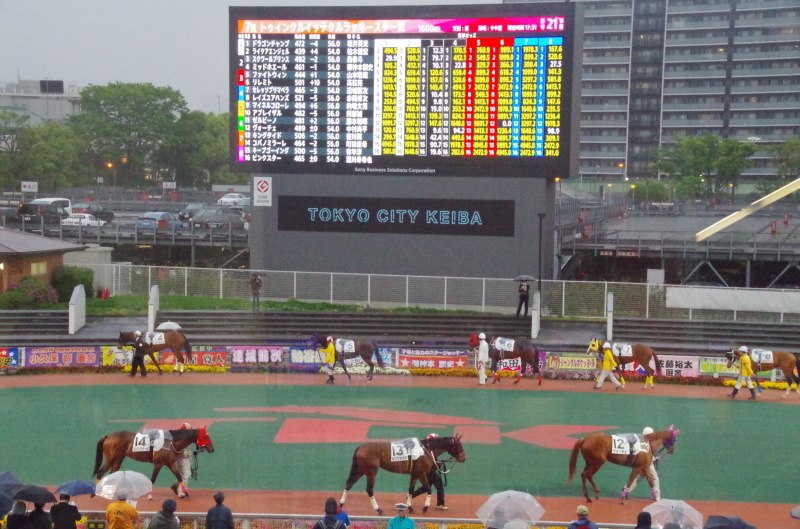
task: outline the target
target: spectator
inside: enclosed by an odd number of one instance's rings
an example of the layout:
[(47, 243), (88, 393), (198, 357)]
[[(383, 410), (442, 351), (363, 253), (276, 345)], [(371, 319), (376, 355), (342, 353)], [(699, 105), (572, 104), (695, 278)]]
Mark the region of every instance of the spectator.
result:
[(179, 519), (174, 515), (177, 508), (177, 504), (175, 500), (171, 498), (167, 498), (162, 504), (162, 510), (156, 513), (150, 523), (148, 529), (179, 529)]
[(387, 529), (415, 529), (415, 522), (410, 518), (406, 517), (406, 511), (408, 507), (405, 503), (397, 503), (396, 507), (398, 514), (389, 521)]
[(252, 307), (253, 310), (258, 310), (260, 303), (260, 292), (262, 285), (262, 281), (257, 273), (252, 273), (250, 280), (251, 295)]
[(133, 529), (133, 524), (138, 518), (138, 511), (132, 505), (127, 502), (127, 492), (118, 492), (116, 497), (117, 501), (113, 502), (107, 507), (106, 514), (106, 519), (108, 523), (108, 529)]
[(26, 513), (26, 506), (25, 502), (17, 500), (12, 506), (11, 514), (7, 517), (6, 524), (6, 529), (32, 529), (32, 525), (30, 520)]
[(346, 527), (350, 527), (351, 523), (347, 512), (343, 510), (342, 506), (337, 506), (337, 512), (336, 519), (342, 522)]
[(651, 529), (651, 513), (643, 511), (638, 514), (637, 519), (637, 526), (633, 529)]
[(589, 511), (587, 507), (583, 505), (579, 505), (576, 511), (578, 516), (578, 520), (574, 521), (569, 525), (568, 529), (575, 529), (583, 527), (586, 527), (590, 529), (599, 529), (596, 523), (589, 520), (588, 517)]
[(329, 497), (325, 503), (324, 510), (325, 516), (320, 520), (315, 523), (312, 529), (344, 529), (346, 524), (337, 518), (337, 503), (335, 498)]
[(225, 506), (223, 504), (225, 497), (224, 493), (221, 491), (217, 491), (213, 497), (216, 504), (208, 511), (206, 519), (206, 529), (234, 529), (234, 522), (231, 510)]
[(524, 304), (524, 315), (527, 319), (528, 314), (529, 292), (529, 286), (527, 282), (521, 282), (518, 289), (519, 297), (519, 301), (516, 316), (518, 318), (520, 314), (521, 310)]
[(76, 522), (80, 520), (82, 516), (75, 505), (69, 504), (70, 496), (62, 493), (59, 497), (60, 501), (52, 506), (50, 510), (50, 514), (53, 522), (54, 529), (76, 529)]
[(52, 529), (53, 527), (52, 519), (49, 513), (43, 510), (44, 504), (34, 503), (34, 509), (30, 512), (28, 516), (31, 522), (32, 529)]

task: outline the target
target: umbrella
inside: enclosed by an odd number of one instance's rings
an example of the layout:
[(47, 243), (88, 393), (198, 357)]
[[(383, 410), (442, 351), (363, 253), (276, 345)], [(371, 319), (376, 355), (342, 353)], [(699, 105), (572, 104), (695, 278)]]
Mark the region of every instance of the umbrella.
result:
[(152, 484), (149, 478), (140, 473), (132, 471), (117, 471), (106, 476), (96, 485), (95, 494), (108, 499), (116, 499), (118, 493), (126, 493), (129, 499), (137, 498), (151, 492), (152, 490)]
[(42, 487), (31, 485), (26, 485), (18, 488), (11, 497), (15, 500), (19, 500), (31, 502), (35, 504), (40, 504), (53, 503), (57, 502), (55, 496), (48, 490)]
[(10, 511), (14, 501), (7, 493), (0, 492), (0, 518)]
[(3, 487), (7, 485), (18, 485), (23, 483), (11, 472), (9, 471), (2, 471), (0, 474), (0, 487)]
[(85, 495), (88, 494), (95, 495), (95, 484), (80, 480), (74, 480), (63, 483), (59, 486), (53, 494), (63, 494), (71, 496)]
[(476, 514), (486, 527), (501, 529), (509, 522), (516, 528), (520, 525), (534, 525), (540, 520), (545, 511), (538, 501), (530, 494), (518, 491), (510, 490), (491, 495), (488, 499), (478, 510)]
[(180, 330), (182, 329), (180, 325), (174, 322), (168, 321), (162, 323), (156, 327), (156, 330), (162, 331), (175, 330)]
[(711, 515), (702, 529), (757, 529), (756, 527), (746, 522), (737, 516), (723, 516)]
[(653, 524), (657, 523), (663, 526), (670, 522), (679, 523), (681, 528), (688, 529), (702, 529), (703, 525), (703, 516), (700, 512), (690, 505), (683, 501), (678, 500), (662, 499), (645, 507), (643, 510), (651, 514)]
[(521, 275), (519, 275), (513, 279), (515, 280), (513, 281), (519, 281), (524, 282), (533, 281), (537, 280), (533, 276), (525, 274)]
[(790, 513), (791, 517), (794, 518), (800, 519), (800, 505), (791, 510)]

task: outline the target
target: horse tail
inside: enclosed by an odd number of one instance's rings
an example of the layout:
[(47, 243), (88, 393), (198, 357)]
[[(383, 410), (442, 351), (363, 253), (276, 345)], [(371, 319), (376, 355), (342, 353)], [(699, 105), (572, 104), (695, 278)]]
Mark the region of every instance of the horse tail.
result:
[(651, 348), (650, 349), (653, 359), (655, 363), (655, 370), (658, 375), (661, 375), (661, 368), (660, 363), (655, 351)]
[(103, 447), (104, 443), (108, 436), (104, 436), (97, 442), (95, 464), (93, 473), (92, 477), (96, 476), (101, 466), (103, 458)]
[(575, 474), (578, 455), (583, 443), (583, 439), (579, 439), (581, 440), (577, 440), (571, 452), (569, 463), (569, 467), (568, 484), (571, 484), (573, 480)]
[(184, 349), (186, 353), (190, 356), (192, 351), (191, 349), (191, 345), (188, 339), (185, 335), (186, 334), (181, 333), (181, 337), (182, 335), (184, 339)]

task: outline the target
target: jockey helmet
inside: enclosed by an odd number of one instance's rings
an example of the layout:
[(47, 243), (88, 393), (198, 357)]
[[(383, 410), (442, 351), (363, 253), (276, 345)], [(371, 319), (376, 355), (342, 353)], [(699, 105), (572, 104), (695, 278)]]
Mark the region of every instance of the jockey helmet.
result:
[(748, 348), (745, 346), (741, 346), (737, 349), (744, 353), (748, 353)]
[(330, 336), (328, 336), (327, 339), (326, 339), (328, 343), (332, 343), (333, 342), (333, 338)]
[(142, 332), (138, 330), (137, 329), (134, 333), (135, 336), (140, 337), (142, 334)]
[(648, 435), (654, 433), (654, 430), (650, 427), (645, 427), (642, 432), (642, 435)]
[(478, 336), (478, 337), (480, 340), (484, 340), (486, 339), (486, 335), (484, 333), (480, 333)]
[(190, 429), (192, 428), (190, 424), (187, 422), (186, 422), (181, 425), (180, 429)]
[(428, 435), (427, 438), (430, 439), (439, 437), (439, 435), (435, 433), (432, 433)]
[(609, 342), (605, 342), (602, 347), (604, 349), (611, 349), (611, 344)]

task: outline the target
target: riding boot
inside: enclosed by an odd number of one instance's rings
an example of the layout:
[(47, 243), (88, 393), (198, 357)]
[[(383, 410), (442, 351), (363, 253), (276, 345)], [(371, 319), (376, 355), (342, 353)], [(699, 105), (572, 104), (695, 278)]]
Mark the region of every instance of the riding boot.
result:
[(756, 396), (755, 389), (753, 388), (749, 388), (750, 394), (751, 392), (751, 397), (748, 398), (748, 400), (756, 400)]
[(739, 390), (738, 388), (734, 388), (732, 393), (727, 395), (730, 398), (734, 400)]
[(326, 382), (328, 384), (334, 384), (334, 379), (333, 375), (329, 375), (329, 376)]

